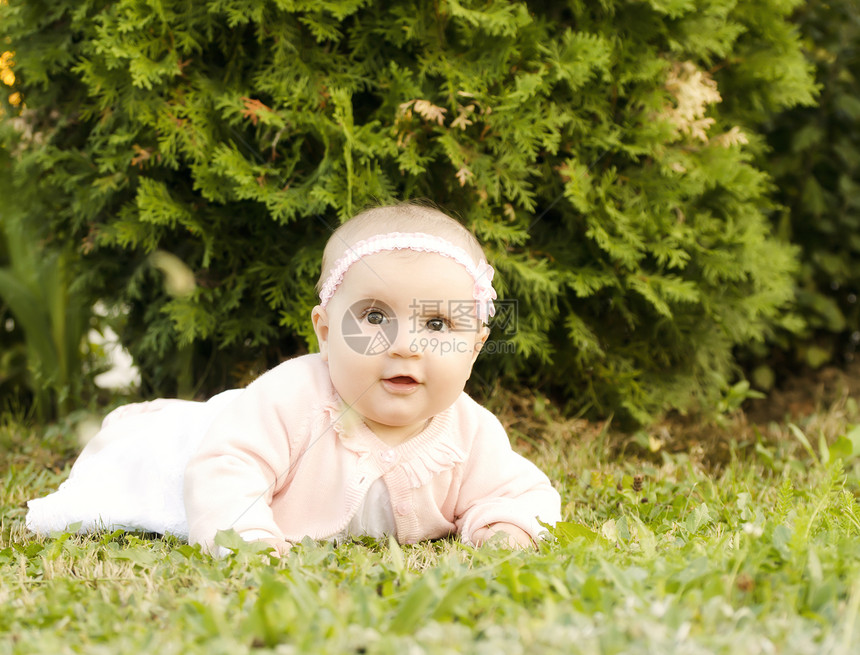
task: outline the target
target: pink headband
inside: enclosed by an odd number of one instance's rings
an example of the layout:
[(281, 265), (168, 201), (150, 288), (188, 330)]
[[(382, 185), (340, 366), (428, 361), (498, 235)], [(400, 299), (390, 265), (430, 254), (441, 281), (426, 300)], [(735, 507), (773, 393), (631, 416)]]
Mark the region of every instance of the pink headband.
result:
[(492, 284), (494, 270), (483, 258), (477, 265), (465, 250), (440, 237), (419, 232), (411, 233), (393, 232), (374, 236), (350, 246), (344, 255), (336, 261), (320, 291), (320, 305), (324, 308), (333, 296), (349, 268), (363, 257), (381, 252), (406, 249), (419, 252), (436, 253), (454, 260), (465, 268), (474, 279), (473, 297), (476, 301), (476, 309), (478, 318), (485, 323), (495, 312), (493, 301), (497, 296)]

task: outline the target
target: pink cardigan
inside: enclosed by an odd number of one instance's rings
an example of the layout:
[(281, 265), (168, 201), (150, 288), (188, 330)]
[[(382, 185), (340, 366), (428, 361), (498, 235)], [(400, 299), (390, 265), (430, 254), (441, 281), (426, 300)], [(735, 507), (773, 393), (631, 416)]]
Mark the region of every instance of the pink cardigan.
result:
[(469, 544), (476, 529), (499, 521), (516, 524), (538, 540), (543, 529), (537, 519), (550, 524), (560, 520), (560, 498), (544, 473), (512, 450), (504, 428), (492, 414), (463, 393), (451, 407), (434, 417), (424, 432), (391, 449), (358, 420), (349, 420), (330, 381), (327, 364), (317, 355), (307, 355), (284, 362), (257, 379), (219, 414), (185, 471), (184, 489), (190, 541), (212, 550), (216, 531), (233, 528), (249, 540), (268, 537), (295, 542), (303, 538), (326, 539), (343, 532), (371, 484), (381, 476), (388, 489), (400, 544), (458, 534)]

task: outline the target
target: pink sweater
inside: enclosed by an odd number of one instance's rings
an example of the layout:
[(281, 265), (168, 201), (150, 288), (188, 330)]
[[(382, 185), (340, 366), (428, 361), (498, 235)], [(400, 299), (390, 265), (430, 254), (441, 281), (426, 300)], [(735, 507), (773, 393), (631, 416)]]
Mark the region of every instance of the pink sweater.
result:
[(372, 482), (382, 477), (388, 489), (396, 525), (396, 539), (405, 544), (457, 533), (468, 543), (477, 529), (499, 521), (518, 525), (536, 540), (543, 529), (537, 519), (550, 524), (560, 520), (560, 498), (543, 472), (512, 450), (504, 428), (492, 414), (463, 393), (451, 407), (433, 418), (424, 431), (393, 449), (377, 438), (363, 422), (342, 417), (344, 408), (330, 381), (327, 365), (318, 354), (288, 360), (257, 379), (218, 416), (185, 472), (185, 498), (190, 540), (212, 550), (216, 531), (231, 528), (250, 539), (265, 537), (299, 542), (304, 536), (324, 540), (341, 533), (355, 513)]

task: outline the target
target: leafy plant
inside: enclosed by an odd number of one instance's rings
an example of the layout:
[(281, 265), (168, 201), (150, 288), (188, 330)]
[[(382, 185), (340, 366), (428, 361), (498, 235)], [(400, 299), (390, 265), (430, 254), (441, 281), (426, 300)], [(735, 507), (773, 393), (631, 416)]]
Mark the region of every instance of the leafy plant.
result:
[[(771, 204), (769, 179), (752, 161), (761, 148), (757, 125), (775, 112), (814, 100), (811, 74), (788, 18), (798, 1), (664, 0), (554, 3), (458, 0), (376, 3), (340, 0), (319, 3), (230, 0), (139, 2), (10, 1), (0, 7), (0, 34), (15, 52), (15, 87), (24, 104), (6, 109), (20, 141), (13, 173), (21, 185), (39, 185), (53, 210), (28, 216), (77, 249), (92, 296), (131, 307), (124, 340), (142, 368), (146, 392), (172, 394), (182, 371), (208, 393), (315, 345), (308, 319), (321, 248), (332, 227), (369, 203), (426, 196), (456, 214), (487, 243), (503, 297), (515, 319), (496, 322), (496, 339), (514, 347), (514, 356), (483, 356), (474, 380), (477, 388), (503, 376), (564, 396), (573, 409), (644, 420), (661, 410), (714, 401), (735, 382), (734, 347), (761, 341), (784, 322), (783, 310), (792, 297), (793, 250), (771, 236), (765, 213)], [(159, 249), (173, 253), (195, 273), (192, 293), (170, 297), (148, 255)]]
[[(72, 288), (73, 271), (69, 265), (71, 247), (45, 244), (43, 230), (29, 222), (13, 203), (0, 205), (0, 321), (0, 342), (5, 346), (0, 357), (0, 390), (7, 383), (7, 393), (0, 394), (4, 403), (24, 402), (19, 392), (26, 390), (31, 398), (35, 414), (43, 420), (67, 413), (81, 403), (81, 394), (84, 388), (85, 333), (89, 325), (90, 312), (83, 296)], [(5, 200), (21, 192), (11, 184), (8, 175), (8, 161), (0, 150), (0, 194)]]
[(802, 264), (797, 276), (796, 302), (808, 325), (802, 338), (784, 336), (777, 344), (791, 355), (791, 361), (816, 368), (828, 362), (840, 364), (852, 360), (860, 337), (860, 235), (860, 54), (856, 49), (860, 36), (860, 4), (855, 0), (835, 0), (827, 3), (805, 3), (792, 18), (801, 31), (807, 56), (815, 66), (817, 84), (822, 88), (817, 105), (788, 110), (767, 123), (766, 136), (772, 151), (763, 163), (773, 174), (777, 187), (776, 198), (783, 208), (775, 217), (781, 233), (799, 246)]
[(26, 346), (26, 358), (28, 373), (27, 385), (34, 398), (34, 406), (38, 416), (43, 419), (70, 411), (81, 402), (83, 383), (84, 338), (88, 323), (89, 312), (70, 288), (69, 273), (65, 260), (59, 252), (41, 248), (33, 237), (21, 225), (8, 220), (8, 215), (0, 209), (0, 232), (8, 244), (9, 266), (0, 267), (0, 298), (8, 308), (14, 325), (19, 326)]
[[(23, 335), (4, 301), (0, 300), (0, 402), (25, 406), (31, 404), (26, 399), (27, 373), (26, 348)], [(5, 264), (4, 257), (0, 256), (0, 265)]]

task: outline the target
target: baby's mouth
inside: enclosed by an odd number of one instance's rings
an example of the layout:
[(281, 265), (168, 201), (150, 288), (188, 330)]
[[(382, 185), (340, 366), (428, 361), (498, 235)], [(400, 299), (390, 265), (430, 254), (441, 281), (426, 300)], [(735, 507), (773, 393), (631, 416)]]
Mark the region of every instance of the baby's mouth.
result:
[(404, 385), (417, 384), (417, 380), (416, 380), (410, 376), (395, 376), (390, 378), (386, 378), (386, 382), (387, 381), (393, 384), (400, 385)]
[(400, 375), (382, 379), (382, 383), (384, 387), (389, 393), (397, 395), (408, 395), (413, 393), (419, 389), (421, 385), (417, 380), (410, 376)]

